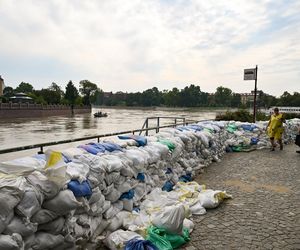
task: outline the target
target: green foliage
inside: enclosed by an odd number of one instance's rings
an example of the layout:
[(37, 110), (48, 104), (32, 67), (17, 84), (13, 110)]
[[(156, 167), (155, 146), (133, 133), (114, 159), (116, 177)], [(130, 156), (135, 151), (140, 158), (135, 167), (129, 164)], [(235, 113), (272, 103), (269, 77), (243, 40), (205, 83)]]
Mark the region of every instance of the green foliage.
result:
[(20, 92), (28, 94), (28, 93), (32, 93), (34, 89), (32, 85), (28, 83), (22, 82), (21, 82), (15, 90), (15, 93), (20, 93)]
[(68, 104), (72, 104), (74, 105), (77, 98), (78, 98), (79, 94), (78, 90), (77, 89), (74, 85), (72, 81), (69, 81), (66, 87), (66, 91), (64, 97)]
[(13, 96), (14, 94), (14, 89), (11, 87), (8, 86), (3, 89), (3, 93), (4, 97), (8, 98)]
[[(222, 120), (229, 121), (231, 120), (245, 122), (253, 122), (253, 114), (251, 113), (247, 110), (243, 109), (239, 109), (239, 110), (232, 112), (227, 110), (225, 114), (219, 114), (216, 116), (216, 120)], [(268, 120), (269, 118), (268, 116), (261, 112), (258, 112), (256, 118), (258, 120)]]
[(83, 104), (86, 105), (90, 105), (91, 103), (90, 97), (94, 94), (95, 94), (96, 90), (98, 89), (97, 85), (87, 80), (83, 80), (79, 82), (80, 87), (79, 90), (80, 92), (83, 96)]

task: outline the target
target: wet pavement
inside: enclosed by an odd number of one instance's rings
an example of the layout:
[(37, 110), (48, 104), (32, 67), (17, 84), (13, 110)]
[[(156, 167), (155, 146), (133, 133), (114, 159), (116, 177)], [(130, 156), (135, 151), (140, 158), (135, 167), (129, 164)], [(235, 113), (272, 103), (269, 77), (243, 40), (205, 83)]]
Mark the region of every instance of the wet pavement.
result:
[(234, 197), (226, 201), (215, 209), (208, 210), (205, 215), (192, 217), (196, 227), (191, 235), (191, 241), (181, 249), (188, 250), (207, 249), (300, 249), (300, 154), (294, 152), (300, 148), (293, 144), (285, 146), (283, 151), (276, 150), (274, 153), (266, 149), (245, 153), (230, 153), (225, 155), (220, 162), (212, 164), (203, 171), (195, 180), (201, 184), (206, 184), (207, 188), (225, 190)]

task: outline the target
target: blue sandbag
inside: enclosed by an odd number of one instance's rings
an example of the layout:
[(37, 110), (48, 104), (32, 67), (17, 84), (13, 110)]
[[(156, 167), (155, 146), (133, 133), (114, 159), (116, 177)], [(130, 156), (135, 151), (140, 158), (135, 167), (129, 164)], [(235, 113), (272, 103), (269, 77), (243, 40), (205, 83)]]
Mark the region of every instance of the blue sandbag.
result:
[(191, 182), (192, 180), (192, 178), (191, 173), (187, 173), (189, 174), (183, 175), (179, 178), (179, 181), (187, 183), (185, 182)]
[(88, 181), (84, 181), (81, 183), (77, 180), (71, 180), (68, 184), (68, 189), (72, 191), (75, 197), (88, 197), (92, 195), (92, 190)]
[(162, 188), (163, 191), (165, 191), (169, 192), (173, 190), (174, 184), (172, 182), (168, 181), (167, 180)]
[(92, 143), (87, 143), (90, 145), (99, 150), (99, 152), (100, 152), (104, 153), (105, 151), (105, 147), (99, 143), (90, 142)]
[(114, 143), (107, 142), (103, 143), (105, 142), (101, 143), (101, 144), (105, 149), (106, 150), (110, 152), (117, 151), (117, 150), (122, 151), (122, 149), (119, 145)]
[(101, 152), (100, 150), (90, 145), (79, 145), (78, 148), (81, 148), (85, 150), (89, 153), (94, 154), (92, 155), (97, 155), (97, 153)]
[(144, 173), (138, 173), (137, 178), (135, 179), (141, 180), (139, 181), (143, 182), (145, 181), (145, 177)]
[(171, 168), (167, 168), (166, 172), (164, 173), (167, 174), (173, 173), (172, 169)]
[(147, 240), (139, 240), (135, 238), (134, 238), (127, 242), (127, 244), (125, 246), (124, 250), (159, 250), (151, 241)]
[(250, 124), (242, 124), (241, 126), (244, 130), (249, 131), (253, 132), (252, 131), (256, 128), (256, 125)]
[(118, 136), (118, 138), (124, 140), (128, 139), (132, 139), (136, 141), (138, 144), (138, 146), (145, 146), (147, 143), (147, 138), (143, 136), (135, 135), (122, 135)]
[(255, 137), (254, 137), (252, 138), (251, 139), (250, 145), (251, 144), (252, 145), (256, 145), (258, 143), (259, 139)]
[(129, 200), (133, 198), (135, 193), (133, 189), (129, 190), (129, 191), (124, 193), (120, 196), (119, 200), (128, 199)]

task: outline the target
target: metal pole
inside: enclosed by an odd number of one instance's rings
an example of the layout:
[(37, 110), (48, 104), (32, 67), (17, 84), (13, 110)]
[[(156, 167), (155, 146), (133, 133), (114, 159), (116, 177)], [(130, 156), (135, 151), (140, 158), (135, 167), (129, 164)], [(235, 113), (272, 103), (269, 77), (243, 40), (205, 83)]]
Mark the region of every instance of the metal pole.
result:
[(253, 123), (257, 122), (256, 121), (256, 107), (257, 103), (256, 105), (257, 88), (257, 72), (258, 68), (256, 64), (255, 77), (255, 82), (254, 97), (254, 105), (253, 110), (254, 108), (253, 113)]

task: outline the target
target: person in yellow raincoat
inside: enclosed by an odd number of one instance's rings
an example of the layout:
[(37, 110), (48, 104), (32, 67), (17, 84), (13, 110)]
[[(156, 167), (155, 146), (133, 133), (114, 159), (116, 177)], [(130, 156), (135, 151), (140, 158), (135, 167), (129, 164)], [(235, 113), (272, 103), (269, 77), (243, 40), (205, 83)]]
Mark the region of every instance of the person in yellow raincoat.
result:
[(270, 140), (272, 146), (271, 151), (274, 151), (276, 146), (275, 141), (276, 140), (277, 140), (280, 146), (280, 150), (283, 150), (282, 135), (284, 131), (283, 122), (285, 122), (283, 115), (284, 114), (279, 113), (279, 109), (277, 108), (274, 109), (274, 114), (271, 115), (269, 122), (267, 126), (267, 129)]

